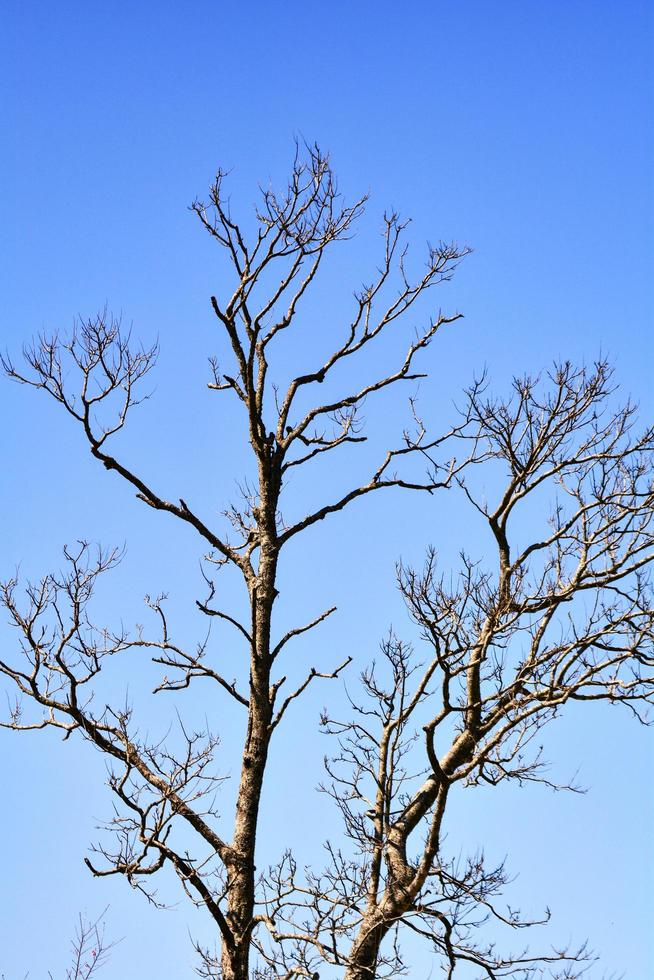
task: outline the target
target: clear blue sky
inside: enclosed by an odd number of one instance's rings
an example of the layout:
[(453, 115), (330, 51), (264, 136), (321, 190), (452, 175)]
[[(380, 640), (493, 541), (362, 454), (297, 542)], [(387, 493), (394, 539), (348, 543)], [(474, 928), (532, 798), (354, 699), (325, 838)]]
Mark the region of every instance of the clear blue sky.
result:
[[(316, 330), (334, 330), (352, 292), (375, 266), (379, 215), (388, 204), (413, 217), (412, 239), (455, 239), (475, 249), (439, 301), (466, 314), (464, 324), (439, 339), (428, 353), (432, 381), (421, 388), (421, 404), (429, 421), (445, 423), (455, 394), (484, 364), (500, 390), (512, 372), (543, 367), (553, 358), (590, 359), (601, 349), (615, 359), (621, 381), (651, 419), (653, 263), (652, 10), (650, 2), (596, 0), (476, 2), (212, 2), (52, 3), (9, 0), (3, 6), (0, 56), (3, 90), (1, 340), (12, 351), (40, 329), (64, 328), (107, 303), (147, 338), (159, 335), (162, 351), (154, 395), (122, 442), (125, 454), (170, 493), (190, 497), (210, 516), (228, 499), (241, 472), (236, 435), (204, 388), (207, 356), (219, 347), (207, 297), (221, 291), (221, 271), (211, 244), (186, 208), (220, 166), (231, 168), (234, 203), (248, 208), (258, 181), (285, 174), (296, 133), (329, 148), (345, 195), (372, 193), (368, 216), (331, 271), (312, 312)], [(508, 858), (525, 908), (553, 907), (555, 938), (588, 938), (608, 969), (641, 980), (651, 967), (652, 853), (651, 738), (610, 711), (572, 716), (548, 737), (550, 755), (562, 779), (578, 770), (589, 794), (574, 798), (537, 789), (471, 795), (456, 813), (453, 836)], [(49, 736), (0, 736), (2, 758), (0, 970), (10, 980), (62, 970), (77, 911), (95, 915), (109, 902), (109, 934), (125, 937), (103, 976), (130, 980), (192, 975), (186, 906), (156, 914), (124, 882), (93, 882), (81, 861), (110, 805), (102, 761), (83, 745), (62, 745)], [(92, 465), (78, 434), (43, 398), (0, 383), (2, 475), (0, 479), (0, 574), (10, 574), (18, 561), (34, 577), (57, 564), (60, 545), (81, 536), (129, 545), (127, 561), (106, 590), (107, 617), (143, 618), (139, 598), (146, 592), (171, 591), (182, 636), (194, 638), (202, 626), (190, 612), (198, 581), (196, 544)], [(365, 663), (391, 620), (401, 633), (404, 615), (393, 591), (393, 563), (400, 555), (416, 561), (429, 541), (454, 554), (459, 543), (456, 523), (442, 520), (436, 503), (410, 505), (391, 497), (352, 512), (310, 537), (286, 574), (288, 621), (337, 602), (341, 610), (312, 653), (327, 667), (344, 650)], [(293, 779), (279, 794), (269, 782), (262, 861), (282, 843), (295, 817), (305, 829), (293, 833), (299, 851), (309, 859), (336, 819), (313, 791), (325, 745), (315, 733), (320, 706), (340, 693), (318, 690), (296, 715), (303, 736), (283, 735), (275, 747), (274, 773), (293, 758)], [(384, 402), (370, 422), (374, 437), (397, 422), (398, 403)], [(127, 679), (137, 702), (152, 676), (137, 663)], [(429, 977), (431, 964), (424, 958), (411, 976)]]

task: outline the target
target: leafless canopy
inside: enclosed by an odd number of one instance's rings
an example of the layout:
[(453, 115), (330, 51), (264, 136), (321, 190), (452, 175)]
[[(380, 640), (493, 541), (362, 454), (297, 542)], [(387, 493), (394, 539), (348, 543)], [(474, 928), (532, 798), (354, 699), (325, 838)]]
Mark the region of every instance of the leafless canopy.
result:
[[(219, 172), (207, 202), (192, 205), (201, 223), (229, 260), (233, 287), (210, 304), (227, 345), (229, 368), (213, 360), (210, 390), (241, 405), (256, 484), (216, 525), (185, 500), (170, 497), (118, 458), (111, 441), (144, 396), (142, 383), (154, 365), (158, 349), (138, 346), (107, 313), (80, 324), (70, 337), (41, 337), (25, 351), (25, 366), (3, 361), (10, 378), (49, 394), (79, 426), (93, 456), (134, 490), (140, 501), (179, 520), (202, 539), (207, 590), (196, 602), (201, 613), (229, 624), (239, 639), (246, 681), (208, 640), (189, 650), (173, 638), (163, 597), (146, 600), (158, 625), (153, 633), (110, 630), (96, 621), (92, 608), (95, 584), (121, 557), (116, 551), (93, 551), (85, 542), (65, 550), (65, 570), (22, 588), (15, 578), (3, 584), (1, 597), (18, 637), (17, 650), (0, 655), (0, 669), (16, 696), (4, 726), (16, 730), (50, 728), (85, 738), (108, 759), (115, 810), (110, 841), (86, 862), (96, 877), (120, 874), (155, 902), (154, 875), (170, 867), (190, 899), (209, 914), (220, 950), (201, 950), (204, 975), (226, 979), (317, 977), (323, 968), (352, 980), (401, 975), (405, 967), (400, 941), (404, 929), (430, 942), (449, 978), (471, 966), (487, 977), (579, 976), (584, 967), (584, 949), (500, 954), (482, 927), (488, 917), (517, 931), (527, 923), (500, 902), (505, 869), (487, 866), (481, 854), (448, 857), (442, 844), (449, 798), (466, 784), (549, 781), (533, 737), (568, 703), (601, 700), (624, 706), (643, 722), (654, 694), (652, 601), (654, 430), (636, 434), (633, 405), (615, 409), (610, 370), (604, 361), (589, 369), (560, 365), (545, 379), (518, 379), (508, 400), (489, 398), (483, 381), (472, 386), (452, 429), (430, 437), (417, 416), (401, 443), (385, 450), (370, 475), (292, 519), (282, 517), (287, 472), (364, 440), (358, 414), (362, 404), (386, 388), (421, 377), (417, 360), (442, 326), (459, 318), (433, 312), (394, 367), (351, 389), (339, 389), (339, 368), (375, 348), (433, 288), (448, 278), (467, 250), (444, 244), (429, 248), (425, 270), (415, 278), (409, 273), (403, 223), (395, 213), (385, 216), (382, 260), (375, 278), (355, 293), (352, 317), (329, 355), (282, 386), (269, 380), (270, 355), (283, 332), (301, 329), (300, 305), (328, 250), (350, 235), (365, 203), (343, 204), (328, 159), (312, 146), (298, 152), (285, 191), (262, 190), (253, 236), (233, 219)], [(398, 583), (422, 638), (420, 656), (394, 634), (383, 643), (381, 663), (362, 673), (362, 692), (343, 721), (325, 712), (323, 728), (339, 742), (324, 788), (340, 808), (345, 837), (329, 843), (325, 870), (298, 869), (290, 853), (264, 875), (255, 870), (255, 847), (262, 788), (272, 736), (314, 679), (338, 677), (352, 658), (327, 667), (314, 664), (293, 688), (280, 668), (288, 644), (321, 624), (335, 609), (310, 610), (306, 621), (279, 635), (273, 617), (280, 553), (293, 537), (377, 490), (390, 487), (457, 492), (487, 535), (488, 547), (463, 556), (456, 575), (440, 569), (432, 549), (422, 571), (399, 568)], [(136, 649), (148, 650), (164, 671), (154, 693), (185, 690), (200, 677), (215, 684), (216, 702), (229, 697), (243, 716), (243, 744), (232, 832), (217, 832), (215, 789), (222, 778), (214, 763), (217, 732), (181, 725), (177, 742), (149, 742), (141, 736), (129, 704), (109, 706), (93, 693), (106, 660)], [(217, 605), (213, 575), (224, 565), (240, 572), (250, 604), (247, 622)], [(426, 476), (408, 475), (411, 458), (427, 465)]]
[[(320, 624), (334, 609), (311, 613), (306, 623), (277, 636), (273, 620), (278, 564), (284, 545), (301, 532), (378, 489), (396, 487), (430, 491), (451, 484), (464, 465), (439, 459), (447, 436), (429, 440), (421, 423), (397, 445), (385, 450), (368, 476), (288, 523), (281, 517), (285, 481), (289, 469), (310, 466), (323, 455), (364, 440), (358, 415), (362, 404), (383, 390), (422, 376), (416, 362), (441, 327), (460, 316), (429, 312), (397, 365), (358, 386), (339, 390), (338, 368), (381, 344), (437, 285), (448, 279), (466, 250), (447, 243), (428, 248), (424, 270), (415, 278), (409, 271), (403, 223), (396, 213), (385, 215), (382, 258), (375, 277), (354, 294), (353, 313), (334, 348), (322, 361), (293, 377), (284, 389), (269, 380), (269, 357), (282, 333), (300, 329), (300, 301), (316, 277), (327, 252), (350, 235), (366, 201), (344, 204), (327, 157), (315, 147), (299, 147), (285, 190), (262, 189), (252, 236), (233, 218), (224, 190), (225, 174), (219, 171), (206, 204), (197, 201), (192, 209), (229, 261), (233, 282), (225, 297), (210, 302), (228, 351), (229, 368), (212, 361), (211, 389), (220, 397), (231, 395), (242, 408), (247, 434), (245, 448), (256, 473), (256, 488), (225, 510), (225, 521), (212, 522), (184, 499), (169, 496), (118, 457), (113, 438), (124, 426), (132, 409), (148, 395), (143, 385), (157, 358), (157, 346), (140, 346), (107, 312), (79, 323), (70, 336), (42, 336), (25, 349), (23, 367), (6, 357), (3, 362), (9, 378), (49, 394), (78, 425), (93, 457), (135, 490), (140, 502), (176, 518), (199, 535), (206, 555), (208, 595), (197, 599), (201, 612), (229, 623), (241, 638), (248, 683), (238, 686), (233, 670), (206, 642), (189, 651), (173, 641), (162, 598), (147, 600), (161, 628), (157, 634), (111, 632), (93, 619), (92, 598), (97, 579), (119, 561), (117, 552), (94, 551), (84, 542), (65, 551), (65, 569), (23, 589), (15, 578), (3, 584), (2, 597), (19, 638), (17, 655), (3, 654), (0, 665), (17, 698), (5, 725), (16, 730), (55, 727), (67, 736), (80, 733), (112, 762), (109, 784), (115, 798), (115, 844), (87, 863), (96, 876), (121, 874), (156, 901), (150, 880), (163, 867), (173, 868), (187, 893), (211, 915), (221, 940), (220, 968), (222, 977), (247, 979), (258, 897), (254, 858), (261, 789), (272, 735), (296, 699), (318, 678), (336, 678), (348, 661), (322, 669), (314, 665), (292, 690), (279, 666), (288, 643)], [(107, 706), (94, 697), (94, 683), (107, 660), (134, 648), (149, 649), (164, 669), (158, 692), (183, 690), (199, 677), (215, 682), (217, 695), (230, 697), (244, 713), (243, 753), (232, 835), (227, 839), (217, 833), (211, 793), (220, 777), (212, 763), (217, 734), (182, 730), (182, 753), (140, 738), (129, 704)], [(247, 623), (215, 605), (212, 575), (225, 564), (240, 572), (249, 597), (250, 615)], [(401, 471), (407, 457), (431, 459), (429, 474), (419, 480)], [(197, 847), (187, 851), (188, 834), (197, 837)]]
[(340, 966), (351, 980), (402, 974), (407, 969), (398, 940), (402, 928), (420, 935), (440, 954), (448, 978), (473, 963), (485, 977), (581, 976), (589, 962), (585, 947), (537, 956), (527, 951), (501, 954), (482, 928), (487, 919), (516, 931), (530, 924), (499, 899), (508, 879), (503, 866), (488, 867), (480, 851), (465, 857), (444, 853), (447, 801), (464, 786), (534, 781), (552, 785), (536, 736), (570, 702), (606, 701), (624, 707), (645, 724), (654, 695), (654, 617), (651, 582), (654, 553), (654, 429), (636, 434), (634, 406), (610, 410), (612, 390), (610, 367), (602, 361), (589, 370), (560, 365), (545, 380), (518, 378), (508, 400), (487, 398), (480, 383), (467, 392), (463, 414), (465, 425), (455, 439), (474, 445), (476, 463), (457, 477), (458, 488), (493, 548), (462, 556), (457, 576), (439, 570), (435, 550), (429, 549), (423, 571), (399, 567), (398, 583), (422, 639), (422, 657), (392, 633), (382, 645), (382, 663), (362, 672), (362, 699), (351, 699), (351, 716), (341, 721), (324, 712), (324, 729), (338, 740), (339, 751), (327, 764), (329, 780), (325, 787), (341, 813), (346, 844), (328, 846), (329, 863), (323, 873), (300, 877), (289, 855), (267, 877), (270, 947), (260, 946), (278, 976), (279, 944), (303, 963), (325, 961)]

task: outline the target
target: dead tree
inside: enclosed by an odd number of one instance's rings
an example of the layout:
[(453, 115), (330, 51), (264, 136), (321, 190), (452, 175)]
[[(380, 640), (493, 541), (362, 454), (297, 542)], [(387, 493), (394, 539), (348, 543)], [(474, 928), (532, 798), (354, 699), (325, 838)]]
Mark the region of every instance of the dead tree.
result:
[(362, 697), (351, 699), (351, 715), (340, 721), (324, 713), (324, 729), (339, 741), (339, 752), (326, 763), (330, 778), (325, 787), (342, 813), (344, 836), (328, 845), (329, 864), (321, 874), (299, 875), (290, 854), (267, 875), (267, 926), (272, 942), (257, 941), (274, 977), (296, 965), (330, 962), (349, 980), (364, 980), (408, 974), (399, 941), (403, 929), (427, 940), (449, 979), (476, 967), (475, 977), (579, 977), (589, 965), (586, 948), (500, 954), (492, 938), (484, 939), (484, 920), (516, 931), (530, 925), (500, 899), (508, 879), (503, 866), (487, 867), (482, 854), (448, 855), (444, 843), (449, 801), (467, 785), (540, 782), (552, 786), (536, 735), (572, 703), (606, 702), (627, 709), (642, 723), (654, 698), (654, 615), (651, 572), (654, 559), (654, 427), (638, 434), (633, 404), (611, 410), (613, 396), (610, 367), (603, 361), (588, 370), (561, 364), (545, 380), (517, 379), (508, 400), (488, 398), (481, 383), (468, 391), (456, 442), (472, 446), (475, 464), (457, 476), (458, 489), (479, 529), (477, 554), (462, 553), (460, 571), (440, 570), (432, 548), (420, 573), (400, 566), (397, 581), (421, 638), (420, 656), (393, 634), (383, 643), (381, 663), (362, 673)]
[[(80, 324), (71, 336), (41, 336), (25, 351), (25, 366), (4, 359), (10, 378), (49, 394), (79, 427), (93, 458), (135, 491), (140, 502), (183, 523), (207, 550), (209, 598), (197, 601), (202, 612), (231, 624), (242, 640), (250, 680), (242, 690), (208, 647), (188, 651), (173, 641), (162, 599), (149, 602), (160, 621), (161, 635), (113, 633), (94, 621), (90, 602), (98, 577), (119, 561), (115, 551), (93, 553), (85, 543), (65, 551), (66, 569), (22, 590), (14, 579), (5, 583), (1, 597), (20, 638), (16, 656), (3, 652), (0, 668), (18, 697), (5, 726), (17, 730), (51, 727), (84, 737), (113, 764), (109, 785), (116, 797), (115, 848), (103, 847), (104, 862), (86, 861), (96, 876), (120, 874), (142, 889), (161, 868), (172, 867), (189, 896), (209, 912), (221, 940), (220, 975), (227, 980), (248, 980), (253, 935), (259, 927), (255, 850), (260, 801), (272, 735), (294, 702), (316, 678), (338, 676), (350, 658), (323, 671), (314, 665), (297, 689), (287, 692), (280, 666), (287, 643), (317, 626), (334, 611), (330, 608), (278, 637), (273, 623), (278, 567), (284, 547), (300, 533), (378, 490), (395, 487), (430, 491), (453, 482), (458, 465), (438, 462), (424, 479), (406, 476), (406, 458), (436, 453), (445, 439), (429, 441), (422, 427), (383, 454), (370, 476), (288, 524), (282, 514), (286, 475), (344, 447), (363, 442), (358, 416), (362, 403), (389, 387), (421, 377), (414, 364), (442, 327), (460, 316), (433, 314), (408, 344), (404, 358), (394, 368), (346, 392), (338, 389), (338, 369), (376, 347), (430, 290), (448, 278), (467, 250), (446, 243), (429, 248), (425, 270), (414, 280), (408, 270), (402, 223), (396, 213), (384, 216), (384, 252), (374, 280), (355, 293), (353, 317), (324, 361), (297, 374), (283, 390), (269, 379), (269, 357), (282, 333), (297, 329), (302, 298), (314, 282), (327, 251), (349, 236), (366, 200), (343, 204), (328, 159), (315, 147), (300, 148), (285, 192), (262, 189), (253, 237), (231, 215), (221, 171), (211, 189), (209, 204), (196, 202), (192, 208), (215, 244), (228, 256), (234, 280), (225, 298), (210, 298), (233, 365), (223, 371), (214, 360), (210, 387), (218, 397), (232, 396), (242, 408), (247, 434), (244, 448), (257, 473), (257, 488), (226, 512), (230, 524), (215, 526), (184, 499), (173, 499), (112, 452), (112, 439), (144, 396), (142, 383), (156, 362), (157, 348), (134, 345), (118, 321), (105, 314)], [(240, 781), (231, 837), (218, 835), (209, 795), (219, 777), (212, 763), (216, 733), (182, 732), (182, 752), (141, 740), (129, 706), (104, 706), (92, 694), (106, 660), (136, 647), (149, 649), (167, 671), (157, 690), (182, 690), (200, 676), (216, 683), (216, 694), (234, 699), (245, 715)], [(247, 623), (215, 605), (211, 572), (226, 565), (240, 573), (249, 599), (250, 614)], [(196, 836), (197, 845), (188, 851), (188, 834)]]

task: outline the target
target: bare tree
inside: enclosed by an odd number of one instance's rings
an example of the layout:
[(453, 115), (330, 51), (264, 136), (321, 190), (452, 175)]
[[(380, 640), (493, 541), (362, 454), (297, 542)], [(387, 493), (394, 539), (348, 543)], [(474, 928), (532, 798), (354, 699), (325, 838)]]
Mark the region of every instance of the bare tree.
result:
[[(117, 551), (92, 551), (86, 542), (65, 550), (65, 569), (21, 590), (15, 578), (3, 584), (2, 599), (20, 639), (16, 657), (3, 653), (0, 670), (14, 686), (17, 699), (5, 726), (18, 731), (50, 727), (88, 739), (114, 766), (108, 783), (116, 798), (115, 847), (102, 847), (103, 860), (86, 860), (95, 876), (120, 874), (153, 898), (147, 884), (162, 867), (173, 868), (189, 896), (210, 914), (221, 940), (220, 975), (227, 980), (247, 980), (254, 932), (259, 924), (255, 850), (261, 793), (272, 736), (292, 704), (316, 678), (336, 678), (351, 658), (323, 670), (313, 665), (297, 688), (289, 691), (279, 668), (287, 643), (322, 623), (334, 611), (331, 607), (278, 637), (272, 624), (279, 562), (284, 547), (298, 534), (378, 490), (395, 487), (429, 491), (451, 484), (462, 464), (436, 462), (436, 453), (447, 437), (429, 441), (417, 417), (417, 431), (386, 451), (368, 477), (287, 524), (281, 511), (287, 474), (345, 446), (363, 442), (358, 413), (364, 401), (392, 386), (421, 377), (414, 363), (442, 327), (460, 315), (430, 314), (394, 368), (344, 393), (337, 390), (337, 369), (373, 348), (433, 287), (448, 279), (467, 250), (446, 244), (429, 247), (424, 271), (413, 279), (408, 270), (403, 224), (396, 213), (384, 216), (384, 252), (375, 278), (355, 293), (353, 317), (336, 346), (322, 362), (294, 376), (284, 390), (269, 380), (269, 356), (281, 334), (296, 327), (298, 309), (328, 250), (349, 235), (366, 202), (342, 203), (328, 159), (315, 147), (299, 147), (285, 192), (262, 189), (253, 236), (233, 219), (219, 172), (207, 202), (192, 205), (206, 231), (229, 259), (234, 282), (225, 299), (210, 299), (233, 365), (224, 372), (214, 360), (209, 388), (240, 403), (247, 432), (246, 448), (256, 473), (257, 487), (226, 511), (222, 526), (215, 527), (184, 499), (172, 500), (114, 454), (111, 440), (125, 425), (128, 414), (147, 396), (141, 385), (155, 363), (158, 348), (134, 345), (120, 323), (105, 313), (79, 324), (71, 336), (41, 336), (26, 350), (23, 368), (5, 357), (4, 366), (11, 379), (48, 393), (80, 428), (93, 457), (133, 489), (141, 502), (184, 523), (207, 549), (206, 576), (209, 594), (196, 603), (204, 615), (222, 619), (237, 631), (248, 668), (247, 688), (232, 679), (205, 643), (190, 651), (173, 641), (162, 597), (148, 601), (161, 626), (160, 634), (113, 632), (95, 622), (91, 601), (98, 578), (119, 562)], [(200, 677), (216, 682), (216, 694), (233, 699), (244, 712), (244, 738), (233, 831), (229, 839), (217, 833), (212, 792), (220, 778), (213, 765), (216, 733), (181, 730), (182, 751), (141, 739), (129, 705), (109, 706), (94, 698), (94, 686), (107, 659), (135, 648), (149, 649), (166, 671), (157, 691), (178, 691)], [(250, 613), (247, 623), (214, 604), (213, 573), (226, 565), (239, 573), (247, 591)], [(434, 462), (427, 477), (414, 478), (395, 468), (426, 453)], [(327, 390), (321, 401), (311, 394)]]
[[(401, 975), (407, 968), (400, 943), (403, 929), (430, 941), (449, 978), (470, 965), (487, 977), (579, 976), (587, 964), (584, 947), (537, 955), (525, 949), (500, 955), (482, 927), (488, 916), (516, 931), (529, 924), (500, 902), (507, 874), (475, 855), (460, 860), (445, 853), (444, 832), (448, 800), (466, 784), (549, 780), (533, 736), (569, 702), (603, 700), (627, 706), (641, 722), (654, 693), (651, 604), (653, 429), (636, 435), (633, 405), (615, 409), (610, 369), (603, 361), (590, 370), (561, 365), (545, 381), (518, 379), (508, 401), (489, 399), (483, 381), (473, 385), (453, 428), (433, 439), (417, 416), (401, 444), (386, 450), (368, 478), (291, 520), (282, 513), (288, 472), (363, 440), (358, 412), (365, 398), (419, 376), (415, 361), (443, 325), (460, 316), (431, 315), (397, 367), (341, 394), (336, 370), (369, 350), (434, 286), (449, 278), (465, 250), (448, 244), (429, 248), (425, 272), (414, 280), (407, 271), (404, 225), (395, 214), (385, 216), (383, 258), (374, 281), (355, 294), (353, 316), (340, 342), (322, 362), (280, 386), (269, 379), (269, 357), (280, 334), (298, 327), (298, 311), (328, 249), (349, 235), (365, 203), (342, 204), (328, 160), (314, 147), (297, 156), (286, 192), (262, 191), (253, 237), (231, 216), (219, 172), (207, 206), (197, 201), (192, 210), (229, 259), (235, 282), (227, 299), (210, 301), (234, 364), (228, 374), (213, 360), (210, 387), (241, 405), (256, 482), (215, 528), (184, 499), (171, 500), (110, 451), (111, 440), (144, 395), (141, 383), (155, 363), (157, 348), (138, 347), (107, 314), (81, 324), (70, 338), (41, 337), (25, 351), (26, 367), (4, 360), (9, 377), (48, 393), (81, 428), (93, 456), (135, 490), (140, 501), (183, 522), (209, 548), (204, 571), (208, 592), (196, 604), (210, 622), (217, 617), (235, 630), (248, 671), (243, 685), (206, 641), (190, 651), (174, 640), (162, 597), (147, 600), (160, 626), (157, 633), (113, 631), (95, 622), (92, 599), (96, 582), (121, 559), (118, 551), (94, 551), (84, 542), (65, 551), (66, 568), (22, 589), (14, 578), (3, 585), (2, 598), (19, 638), (19, 651), (0, 657), (0, 668), (18, 696), (4, 726), (17, 730), (53, 727), (87, 739), (110, 761), (115, 808), (112, 842), (86, 863), (96, 877), (119, 874), (156, 902), (150, 882), (166, 866), (173, 869), (190, 899), (206, 911), (215, 925), (219, 951), (201, 950), (201, 975), (229, 979), (315, 977), (325, 968), (352, 980)], [(325, 782), (345, 821), (342, 840), (328, 842), (325, 870), (298, 869), (290, 853), (264, 874), (255, 869), (255, 849), (261, 797), (272, 735), (314, 679), (338, 677), (352, 657), (329, 667), (312, 666), (298, 686), (289, 690), (281, 666), (288, 643), (323, 623), (333, 607), (280, 635), (273, 625), (281, 551), (295, 536), (379, 489), (392, 487), (426, 491), (455, 489), (487, 532), (495, 557), (463, 554), (457, 577), (439, 570), (432, 550), (422, 572), (399, 568), (399, 584), (428, 654), (422, 659), (392, 633), (384, 643), (382, 663), (362, 673), (363, 694), (343, 721), (324, 713), (324, 729), (340, 742)], [(140, 735), (129, 704), (110, 705), (93, 694), (106, 661), (135, 648), (148, 650), (165, 671), (155, 691), (182, 691), (203, 677), (243, 712), (243, 747), (232, 834), (218, 834), (215, 789), (223, 777), (214, 764), (217, 732), (181, 726), (178, 740), (150, 743)], [(241, 575), (250, 605), (248, 621), (215, 604), (214, 574), (227, 567)], [(547, 521), (542, 509), (549, 499), (554, 507)]]
[(399, 942), (401, 928), (422, 936), (440, 957), (448, 979), (473, 964), (486, 977), (580, 976), (589, 965), (586, 947), (532, 956), (527, 949), (502, 955), (484, 933), (485, 920), (519, 931), (529, 924), (499, 898), (508, 880), (503, 866), (488, 868), (480, 853), (462, 859), (446, 853), (444, 843), (448, 801), (466, 785), (539, 782), (552, 786), (536, 735), (571, 702), (607, 702), (624, 707), (643, 723), (654, 697), (654, 614), (650, 576), (654, 554), (654, 428), (636, 434), (634, 405), (611, 410), (611, 369), (604, 360), (590, 370), (560, 365), (545, 379), (516, 379), (509, 400), (487, 398), (481, 383), (467, 391), (463, 422), (454, 439), (474, 445), (475, 466), (457, 476), (458, 487), (491, 546), (474, 555), (463, 554), (457, 576), (439, 570), (435, 551), (430, 549), (422, 572), (399, 566), (398, 583), (427, 653), (420, 662), (409, 646), (392, 634), (382, 645), (382, 662), (361, 674), (363, 698), (351, 700), (351, 715), (341, 721), (324, 712), (324, 729), (339, 741), (339, 753), (326, 764), (330, 779), (324, 789), (333, 797), (344, 821), (343, 845), (329, 844), (330, 863), (322, 874), (299, 878), (290, 854), (267, 876), (268, 927), (274, 943), (259, 946), (276, 977), (282, 964), (326, 961), (341, 967), (347, 980), (364, 980), (407, 973)]

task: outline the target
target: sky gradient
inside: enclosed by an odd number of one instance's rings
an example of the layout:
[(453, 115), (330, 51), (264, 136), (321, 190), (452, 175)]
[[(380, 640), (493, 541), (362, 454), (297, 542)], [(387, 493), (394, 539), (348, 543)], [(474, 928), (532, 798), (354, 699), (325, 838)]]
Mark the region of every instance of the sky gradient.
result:
[[(652, 7), (648, 2), (441, 2), (223, 3), (9, 2), (4, 4), (0, 49), (4, 92), (1, 203), (4, 233), (0, 344), (14, 353), (37, 331), (64, 330), (107, 304), (147, 340), (158, 336), (162, 350), (152, 400), (135, 415), (119, 447), (167, 492), (191, 498), (208, 516), (225, 505), (242, 473), (238, 429), (206, 391), (207, 357), (220, 348), (208, 296), (225, 288), (224, 269), (188, 205), (203, 194), (218, 166), (229, 168), (234, 210), (247, 213), (259, 182), (281, 181), (289, 168), (295, 137), (318, 141), (330, 153), (346, 199), (371, 194), (358, 235), (337, 253), (307, 308), (312, 330), (296, 356), (310, 360), (344, 324), (351, 295), (379, 263), (381, 214), (390, 206), (413, 219), (409, 234), (418, 256), (427, 239), (455, 240), (474, 249), (437, 299), (445, 311), (460, 310), (466, 319), (437, 338), (424, 361), (431, 379), (420, 386), (420, 409), (436, 427), (450, 424), (457, 392), (483, 367), (500, 393), (513, 373), (541, 370), (557, 357), (589, 362), (601, 351), (613, 358), (623, 390), (640, 400), (644, 417), (652, 419), (654, 164), (652, 125)], [(625, 717), (599, 710), (573, 714), (552, 729), (546, 745), (558, 777), (578, 776), (589, 792), (580, 797), (534, 789), (470, 793), (453, 813), (453, 838), (509, 859), (520, 901), (534, 912), (551, 905), (555, 940), (587, 939), (604, 959), (592, 976), (619, 974), (642, 980), (651, 964), (652, 798), (651, 738)], [(0, 972), (8, 980), (63, 975), (69, 937), (79, 910), (96, 917), (107, 904), (107, 934), (123, 939), (101, 977), (138, 980), (192, 976), (187, 907), (156, 913), (122, 881), (94, 882), (81, 861), (110, 807), (103, 761), (82, 744), (62, 744), (48, 733), (22, 737), (0, 731), (5, 804), (0, 815), (3, 914), (0, 920)], [(20, 568), (33, 578), (58, 566), (61, 546), (80, 537), (127, 545), (127, 558), (106, 588), (101, 609), (108, 619), (143, 620), (142, 595), (169, 590), (183, 637), (197, 638), (198, 547), (181, 529), (148, 511), (89, 458), (79, 433), (44, 397), (0, 382), (2, 474), (0, 478), (0, 577)], [(346, 513), (307, 537), (285, 574), (288, 622), (337, 603), (339, 611), (310, 652), (327, 667), (352, 652), (360, 669), (392, 622), (399, 633), (407, 626), (393, 586), (395, 560), (419, 561), (427, 543), (455, 557), (464, 533), (445, 504), (390, 496)], [(316, 793), (325, 746), (316, 729), (321, 704), (344, 695), (334, 687), (312, 693), (274, 749), (261, 849), (280, 845), (280, 830), (298, 821), (293, 843), (308, 861), (337, 819)], [(407, 412), (403, 400), (382, 400), (365, 412), (373, 451), (385, 449), (384, 431), (400, 431)], [(126, 678), (137, 702), (153, 674), (138, 662)], [(423, 951), (412, 977), (437, 976)], [(172, 882), (162, 890), (173, 903), (180, 898)], [(346, 461), (328, 479), (346, 478)], [(12, 642), (3, 625), (0, 644)]]

